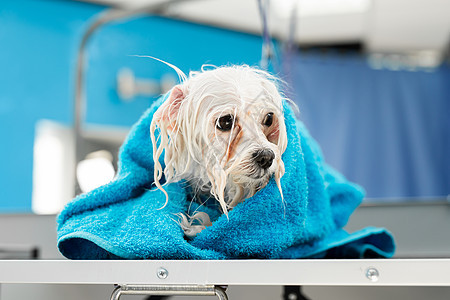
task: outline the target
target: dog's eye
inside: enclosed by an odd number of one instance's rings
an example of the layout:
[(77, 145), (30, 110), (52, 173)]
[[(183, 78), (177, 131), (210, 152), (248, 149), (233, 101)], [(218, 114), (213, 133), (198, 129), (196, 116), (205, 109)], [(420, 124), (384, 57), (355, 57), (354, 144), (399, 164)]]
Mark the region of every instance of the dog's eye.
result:
[(273, 121), (273, 113), (268, 113), (265, 117), (263, 121), (263, 125), (268, 126), (266, 127), (270, 127), (272, 125)]
[(219, 118), (216, 122), (216, 128), (222, 131), (228, 131), (232, 129), (234, 121), (234, 116), (233, 116), (229, 114)]

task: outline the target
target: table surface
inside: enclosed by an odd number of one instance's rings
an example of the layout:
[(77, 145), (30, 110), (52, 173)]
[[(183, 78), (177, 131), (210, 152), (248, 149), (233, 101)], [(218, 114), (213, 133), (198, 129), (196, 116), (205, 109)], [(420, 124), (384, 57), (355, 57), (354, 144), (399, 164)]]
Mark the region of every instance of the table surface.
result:
[(6, 260), (0, 261), (0, 283), (32, 283), (55, 284), (128, 284), (163, 285), (278, 285), (367, 286), (377, 285), (386, 286), (450, 286), (450, 259), (363, 259), (359, 260), (231, 260), (223, 261), (167, 260), (163, 261), (157, 260), (102, 260), (83, 261), (59, 260)]

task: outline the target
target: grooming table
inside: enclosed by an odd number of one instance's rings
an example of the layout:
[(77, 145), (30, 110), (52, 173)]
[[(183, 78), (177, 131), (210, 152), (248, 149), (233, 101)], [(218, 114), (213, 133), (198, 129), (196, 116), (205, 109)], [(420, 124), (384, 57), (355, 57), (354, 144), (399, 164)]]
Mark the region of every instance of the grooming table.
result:
[(125, 260), (81, 261), (59, 260), (0, 260), (0, 283), (78, 284), (117, 284), (110, 299), (119, 299), (123, 294), (146, 295), (215, 295), (220, 299), (228, 299), (224, 288), (229, 285), (241, 286), (250, 285), (318, 286), (450, 286), (450, 259), (364, 259), (360, 260), (249, 260), (203, 261), (185, 260), (181, 261)]

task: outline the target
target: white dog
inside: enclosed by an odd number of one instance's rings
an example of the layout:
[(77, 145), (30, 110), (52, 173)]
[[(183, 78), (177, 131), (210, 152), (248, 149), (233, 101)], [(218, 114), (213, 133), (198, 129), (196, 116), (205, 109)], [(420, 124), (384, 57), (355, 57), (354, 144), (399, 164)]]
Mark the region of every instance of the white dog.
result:
[[(212, 196), (218, 201), (224, 214), (228, 214), (229, 210), (264, 187), (273, 175), (282, 197), (280, 179), (284, 173), (284, 165), (281, 157), (287, 146), (287, 140), (282, 105), (283, 98), (277, 88), (275, 78), (266, 72), (245, 66), (222, 67), (198, 72), (191, 72), (188, 79), (182, 74), (182, 83), (172, 89), (167, 99), (155, 113), (150, 128), (155, 166), (155, 185), (166, 194), (166, 204), (169, 199), (160, 182), (163, 172), (159, 159), (165, 149), (165, 165), (164, 174), (167, 183), (182, 180), (187, 180), (196, 194), (204, 198)], [(192, 216), (181, 216), (180, 224), (187, 236), (192, 237), (211, 223), (207, 214), (197, 213)], [(155, 138), (157, 127), (160, 131), (159, 146)]]

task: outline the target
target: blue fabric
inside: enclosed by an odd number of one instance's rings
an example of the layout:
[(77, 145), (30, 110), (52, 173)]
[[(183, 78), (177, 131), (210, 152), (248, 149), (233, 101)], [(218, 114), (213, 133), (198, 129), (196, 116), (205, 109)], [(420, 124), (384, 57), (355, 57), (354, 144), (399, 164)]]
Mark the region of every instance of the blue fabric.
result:
[[(395, 246), (392, 236), (385, 229), (369, 228), (350, 234), (342, 229), (353, 211), (360, 203), (364, 194), (360, 187), (347, 181), (344, 177), (325, 164), (318, 146), (301, 123), (295, 117), (289, 106), (285, 105), (285, 119), (288, 136), (288, 146), (283, 156), (287, 172), (281, 180), (284, 197), (284, 204), (273, 179), (257, 194), (236, 206), (227, 217), (219, 213), (216, 206), (209, 205), (198, 207), (191, 204), (189, 191), (182, 182), (168, 184), (165, 188), (170, 196), (167, 206), (159, 210), (165, 202), (164, 194), (153, 186), (153, 171), (152, 148), (149, 136), (149, 125), (153, 114), (164, 98), (155, 103), (132, 129), (120, 152), (118, 174), (112, 182), (93, 191), (79, 196), (67, 205), (58, 217), (58, 247), (62, 254), (71, 259), (220, 259), (253, 258), (348, 257), (389, 257), (393, 255)], [(188, 213), (189, 208), (207, 211), (213, 219), (213, 225), (203, 230), (193, 240), (186, 240), (180, 227), (174, 220), (178, 212)]]

